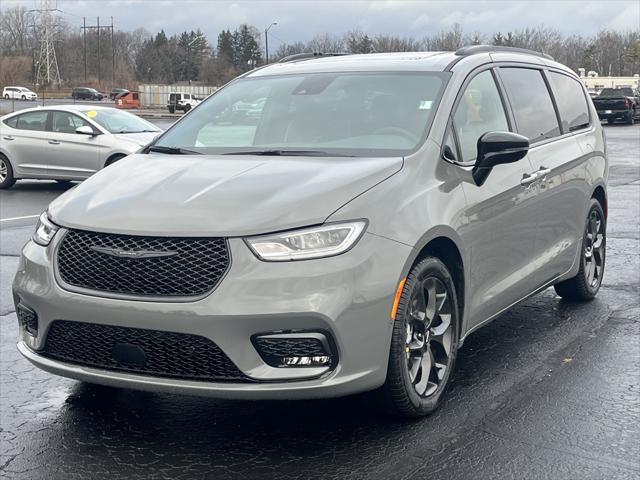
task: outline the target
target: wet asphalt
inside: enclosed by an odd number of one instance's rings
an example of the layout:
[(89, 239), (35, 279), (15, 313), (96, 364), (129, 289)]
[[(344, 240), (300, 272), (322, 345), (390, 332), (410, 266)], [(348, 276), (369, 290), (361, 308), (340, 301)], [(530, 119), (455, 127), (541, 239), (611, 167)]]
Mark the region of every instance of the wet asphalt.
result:
[[(468, 338), (458, 356), (458, 366), (451, 389), (441, 410), (420, 421), (400, 421), (378, 415), (363, 397), (317, 401), (279, 402), (235, 402), (101, 387), (53, 376), (31, 366), (15, 349), (17, 324), (9, 288), (21, 246), (31, 235), (35, 217), (0, 222), (0, 477), (14, 479), (286, 479), (634, 479), (640, 478), (640, 126), (606, 126), (611, 167), (607, 263), (603, 286), (595, 301), (581, 304), (564, 303), (550, 289), (520, 304)], [(12, 190), (0, 192), (0, 219), (39, 214), (64, 189), (52, 182), (19, 182)]]

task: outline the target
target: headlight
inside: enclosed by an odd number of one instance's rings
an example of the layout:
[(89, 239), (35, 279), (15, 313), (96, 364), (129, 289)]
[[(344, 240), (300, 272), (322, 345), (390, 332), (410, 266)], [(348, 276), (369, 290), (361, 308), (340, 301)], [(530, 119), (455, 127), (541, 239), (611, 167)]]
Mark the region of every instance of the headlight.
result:
[(48, 217), (46, 212), (43, 212), (39, 218), (36, 228), (36, 230), (32, 237), (33, 241), (38, 244), (42, 246), (47, 246), (51, 241), (59, 229), (59, 227), (51, 222)]
[(248, 238), (244, 240), (258, 258), (265, 261), (282, 261), (303, 260), (333, 256), (341, 254), (353, 247), (365, 230), (367, 222), (363, 220), (350, 222), (329, 224), (320, 226), (285, 232)]

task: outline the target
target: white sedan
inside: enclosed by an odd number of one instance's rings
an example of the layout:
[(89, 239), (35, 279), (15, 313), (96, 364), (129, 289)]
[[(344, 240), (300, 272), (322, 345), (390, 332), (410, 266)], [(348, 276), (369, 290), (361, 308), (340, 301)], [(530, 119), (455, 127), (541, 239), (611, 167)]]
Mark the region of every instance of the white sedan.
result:
[(0, 117), (0, 189), (10, 188), (17, 179), (52, 179), (60, 181), (81, 180), (114, 162), (136, 151), (153, 140), (162, 130), (134, 114), (112, 108), (87, 105), (66, 105), (23, 110)]

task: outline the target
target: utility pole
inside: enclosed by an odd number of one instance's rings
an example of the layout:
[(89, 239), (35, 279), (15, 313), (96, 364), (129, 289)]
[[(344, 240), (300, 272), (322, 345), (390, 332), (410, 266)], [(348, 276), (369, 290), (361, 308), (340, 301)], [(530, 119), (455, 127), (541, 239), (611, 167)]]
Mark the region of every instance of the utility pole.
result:
[(98, 84), (99, 86), (101, 83), (101, 58), (100, 37), (100, 18), (98, 15), (97, 20), (97, 49), (98, 51), (97, 56), (98, 62), (97, 66)]
[(270, 63), (269, 62), (268, 42), (268, 32), (271, 27), (277, 25), (278, 23), (277, 21), (273, 21), (265, 30), (265, 54), (266, 64)]
[(86, 83), (87, 79), (87, 57), (86, 30), (86, 17), (83, 17), (83, 25), (82, 29), (83, 33), (83, 40), (84, 62), (84, 80)]
[(35, 78), (37, 83), (46, 84), (54, 83), (59, 85), (61, 81), (55, 49), (52, 29), (53, 25), (51, 12), (60, 11), (56, 8), (51, 8), (51, 0), (40, 0), (40, 9), (30, 10), (30, 12), (38, 12), (40, 15), (39, 21), (40, 35), (40, 49)]
[[(83, 24), (82, 28), (84, 33), (88, 29), (95, 29), (97, 32), (97, 61), (98, 59), (97, 68), (98, 83), (101, 84), (101, 43), (100, 38), (101, 30), (104, 29), (110, 30), (111, 39), (112, 61), (112, 81), (115, 82), (115, 53), (114, 32), (113, 17), (111, 17), (111, 25), (100, 25), (100, 17), (97, 17), (97, 21), (96, 25), (87, 25), (83, 16)], [(86, 71), (87, 58), (86, 49), (86, 39), (85, 42), (85, 82), (87, 78)]]

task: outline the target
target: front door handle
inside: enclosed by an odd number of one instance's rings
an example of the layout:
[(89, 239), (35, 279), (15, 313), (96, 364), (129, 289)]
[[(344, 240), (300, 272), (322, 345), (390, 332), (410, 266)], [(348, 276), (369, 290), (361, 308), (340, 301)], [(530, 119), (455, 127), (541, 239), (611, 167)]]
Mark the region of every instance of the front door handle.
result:
[(538, 176), (543, 178), (550, 173), (551, 173), (551, 169), (541, 166), (537, 173)]
[(55, 145), (61, 144), (60, 143), (60, 141), (55, 140), (51, 140), (47, 142), (50, 144)]
[(10, 136), (4, 136), (3, 139), (6, 140), (10, 141), (14, 140), (14, 137)]
[(521, 185), (526, 187), (532, 184), (536, 181), (538, 177), (538, 173), (527, 174), (525, 173), (522, 178), (520, 182)]

